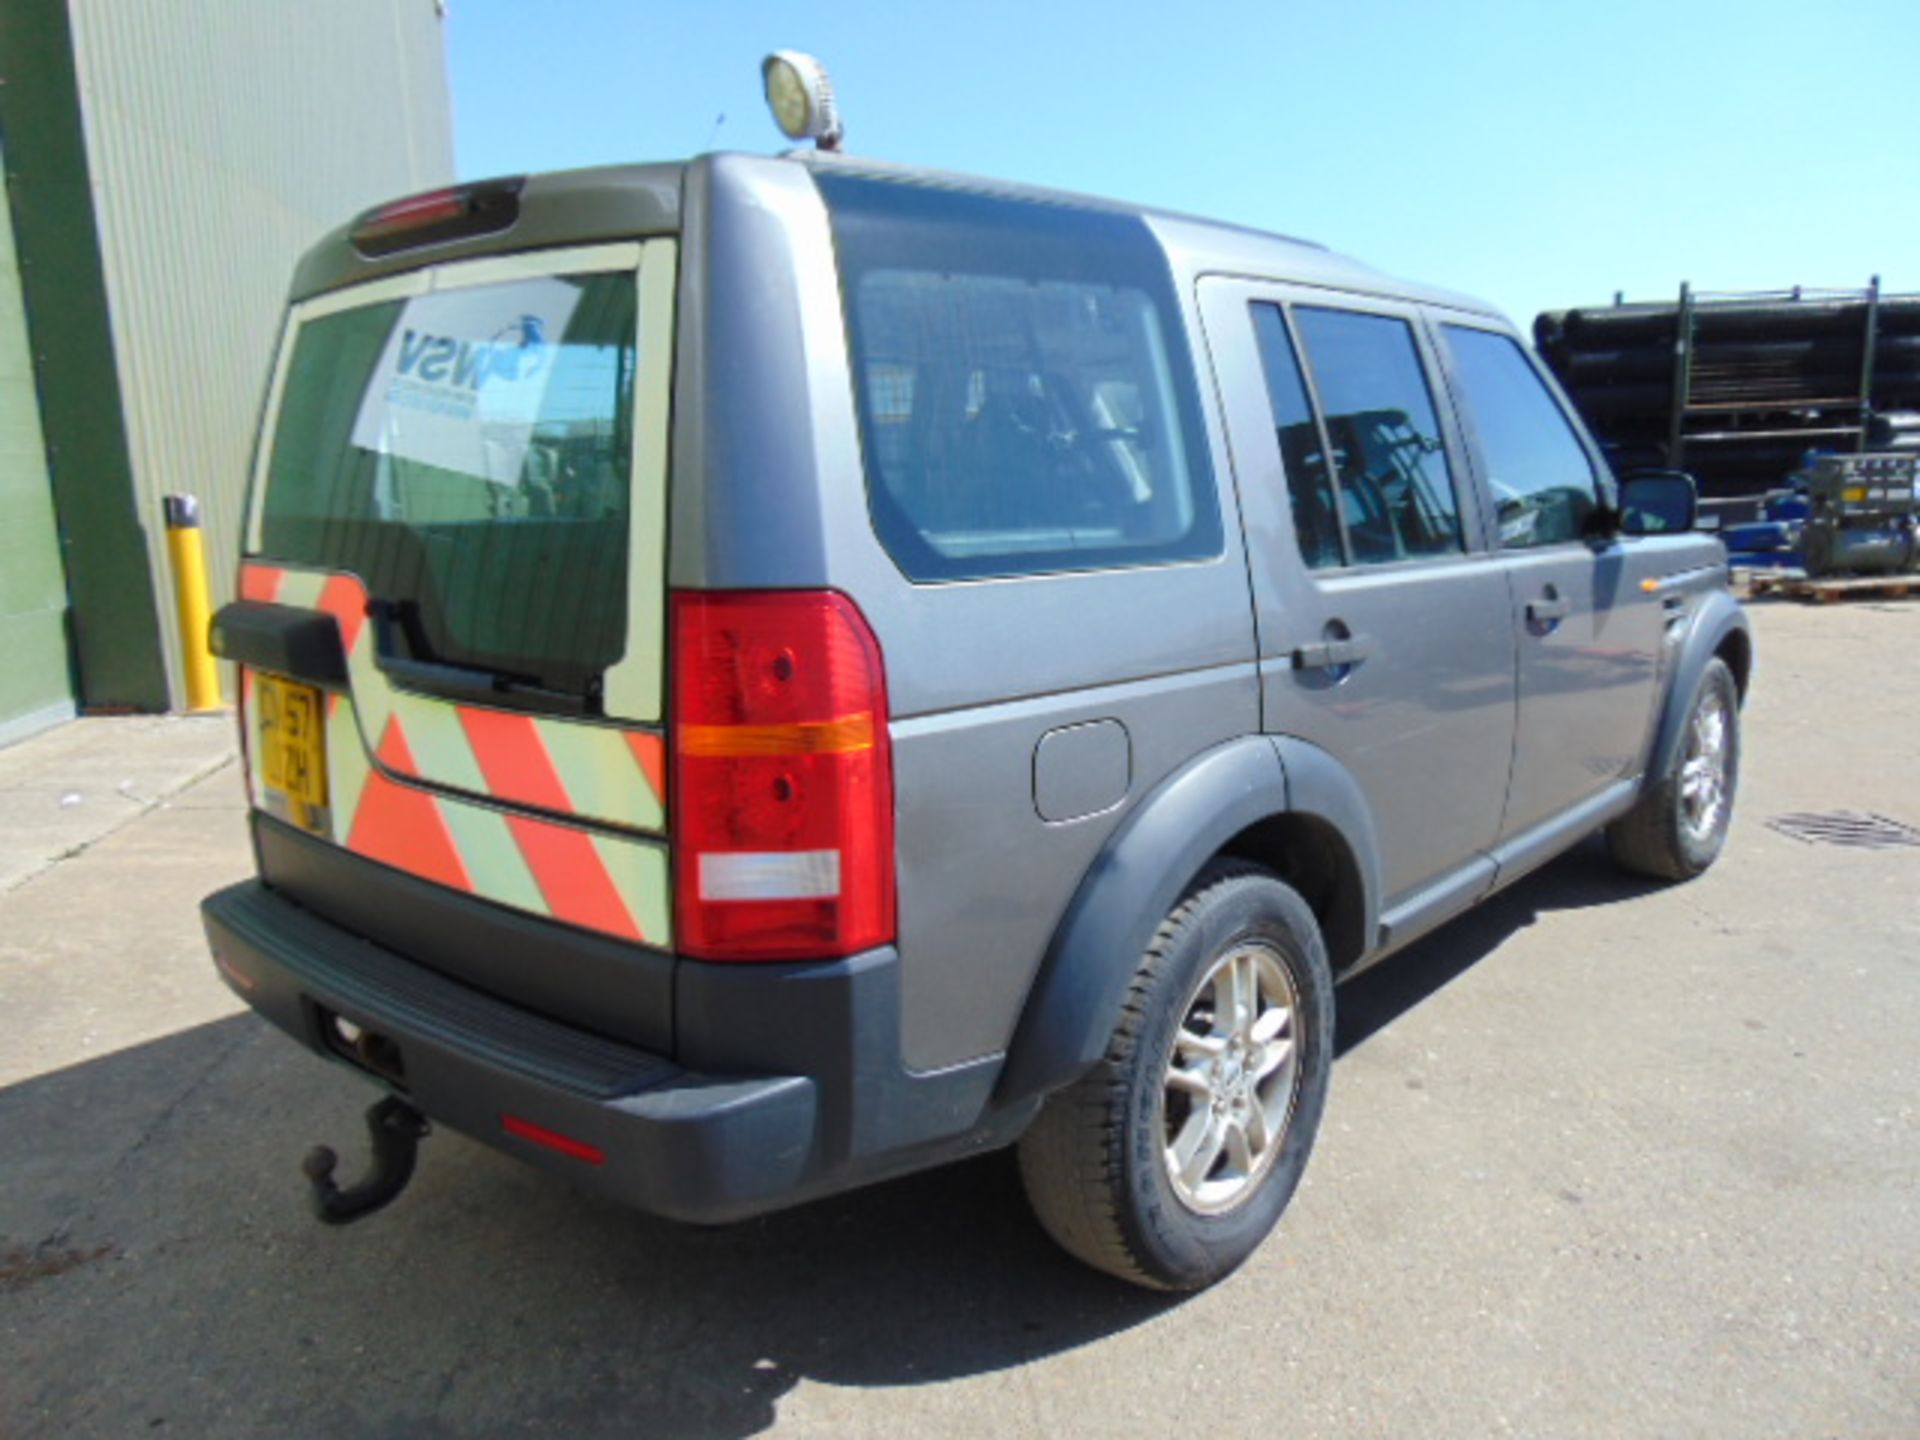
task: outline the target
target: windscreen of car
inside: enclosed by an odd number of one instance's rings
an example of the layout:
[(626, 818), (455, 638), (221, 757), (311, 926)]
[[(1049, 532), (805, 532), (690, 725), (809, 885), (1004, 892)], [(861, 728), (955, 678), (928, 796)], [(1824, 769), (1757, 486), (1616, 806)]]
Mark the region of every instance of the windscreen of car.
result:
[(309, 318), (297, 329), (272, 438), (261, 513), (260, 548), (268, 558), (358, 575), (375, 605), (384, 655), (467, 669), (594, 703), (604, 670), (622, 657), (625, 642), (636, 329), (635, 276), (622, 272), (537, 277), (432, 291)]
[(853, 359), (872, 514), (877, 533), (903, 571), (914, 580), (943, 580), (1141, 565), (1217, 555), (1221, 548), (1221, 523), (1199, 415), (1192, 367), (1165, 260), (1138, 217), (825, 173), (816, 178), (831, 212)]

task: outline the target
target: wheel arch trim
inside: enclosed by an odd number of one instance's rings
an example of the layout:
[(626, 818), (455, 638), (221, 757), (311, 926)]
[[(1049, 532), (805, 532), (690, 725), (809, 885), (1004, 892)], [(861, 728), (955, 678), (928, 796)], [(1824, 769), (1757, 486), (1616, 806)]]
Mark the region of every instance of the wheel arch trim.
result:
[(1332, 756), (1306, 742), (1285, 737), (1249, 736), (1217, 746), (1192, 760), (1143, 799), (1087, 870), (1047, 950), (1020, 1016), (996, 1090), (995, 1105), (1007, 1105), (1053, 1090), (1075, 1079), (1100, 1058), (1114, 1028), (1138, 959), (1197, 874), (1241, 833), (1279, 815), (1305, 813), (1337, 830), (1350, 849), (1360, 879), (1366, 936), (1376, 936), (1379, 900), (1377, 847), (1371, 817), (1357, 784)]
[(1647, 770), (1648, 783), (1655, 783), (1671, 769), (1683, 743), (1691, 698), (1709, 661), (1726, 654), (1732, 656), (1736, 687), (1743, 703), (1750, 685), (1753, 650), (1749, 620), (1737, 600), (1723, 589), (1708, 593), (1683, 638), (1663, 699)]

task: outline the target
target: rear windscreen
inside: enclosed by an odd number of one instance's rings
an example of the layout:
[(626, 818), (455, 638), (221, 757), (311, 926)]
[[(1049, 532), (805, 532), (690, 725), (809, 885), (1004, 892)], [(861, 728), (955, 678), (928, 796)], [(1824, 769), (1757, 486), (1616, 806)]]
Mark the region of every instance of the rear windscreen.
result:
[(1166, 262), (1144, 223), (1132, 216), (1017, 201), (860, 177), (824, 174), (815, 177), (832, 215), (864, 445), (870, 504), (876, 531), (903, 571), (916, 580), (960, 579), (1161, 563), (1219, 554), (1221, 524), (1200, 422), (1192, 368)]
[(376, 606), (382, 650), (399, 658), (481, 671), (501, 679), (594, 700), (605, 668), (622, 658), (625, 641), (636, 329), (635, 279), (631, 272), (533, 278), (437, 291), (312, 318), (297, 330), (271, 445), (261, 517), (261, 551), (276, 560), (357, 574)]

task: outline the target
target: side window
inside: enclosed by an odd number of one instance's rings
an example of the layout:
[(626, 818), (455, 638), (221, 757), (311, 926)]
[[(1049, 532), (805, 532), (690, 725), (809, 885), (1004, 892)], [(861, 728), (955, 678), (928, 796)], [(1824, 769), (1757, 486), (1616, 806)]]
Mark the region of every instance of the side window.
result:
[(1293, 521), (1303, 559), (1310, 568), (1324, 568), (1345, 563), (1338, 514), (1338, 499), (1298, 361), (1279, 306), (1257, 303), (1251, 308), (1290, 497)]
[(1146, 294), (1126, 287), (974, 274), (875, 269), (860, 277), (853, 298), (875, 483), (895, 509), (882, 514), (883, 535), (897, 542), (902, 519), (932, 558), (911, 544), (896, 547), (918, 579), (1136, 563), (1196, 553), (1196, 491), (1157, 311)]
[(1447, 324), (1442, 326), (1464, 402), (1482, 455), (1495, 504), (1501, 544), (1506, 548), (1529, 548), (1577, 540), (1600, 501), (1597, 481), (1587, 456), (1565, 416), (1517, 344), (1507, 335)]
[(1221, 554), (1223, 532), (1189, 352), (1167, 262), (1139, 220), (849, 176), (824, 175), (817, 180), (834, 226), (873, 521), (879, 538), (908, 577), (921, 581), (1041, 574), (1200, 559)]
[(1464, 550), (1456, 495), (1431, 394), (1410, 325), (1399, 318), (1302, 306), (1293, 313), (1325, 420), (1339, 482), (1342, 515), (1352, 563), (1377, 563), (1460, 552)]

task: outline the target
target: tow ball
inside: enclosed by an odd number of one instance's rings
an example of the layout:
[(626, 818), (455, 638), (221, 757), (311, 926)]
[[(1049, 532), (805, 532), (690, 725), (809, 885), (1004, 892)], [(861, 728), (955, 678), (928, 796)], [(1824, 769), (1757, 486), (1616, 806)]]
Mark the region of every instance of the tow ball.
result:
[(372, 1143), (373, 1169), (361, 1182), (343, 1189), (332, 1179), (339, 1158), (329, 1146), (315, 1146), (304, 1159), (301, 1167), (311, 1186), (311, 1197), (318, 1220), (330, 1225), (344, 1225), (369, 1215), (396, 1199), (409, 1182), (414, 1171), (419, 1141), (431, 1132), (427, 1118), (406, 1102), (390, 1096), (370, 1107), (364, 1116)]

